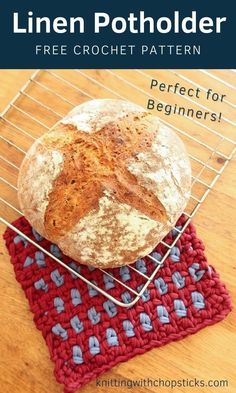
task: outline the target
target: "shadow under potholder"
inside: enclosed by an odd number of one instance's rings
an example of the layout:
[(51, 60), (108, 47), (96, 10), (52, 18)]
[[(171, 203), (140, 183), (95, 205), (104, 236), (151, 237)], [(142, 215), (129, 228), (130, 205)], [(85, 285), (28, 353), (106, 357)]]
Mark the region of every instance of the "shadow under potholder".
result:
[[(173, 248), (169, 256), (153, 281), (144, 292), (142, 297), (133, 307), (125, 308), (116, 305), (60, 265), (14, 231), (8, 228), (3, 235), (14, 267), (16, 278), (21, 285), (29, 302), (36, 326), (41, 332), (48, 346), (51, 358), (55, 365), (55, 375), (58, 382), (64, 384), (66, 393), (71, 393), (117, 364), (149, 350), (183, 338), (223, 319), (231, 311), (231, 301), (227, 290), (213, 267), (208, 264), (205, 256), (203, 242), (197, 238), (194, 226), (190, 223)], [(118, 278), (134, 289), (140, 291), (144, 282), (142, 276), (127, 266), (109, 270), (113, 277), (108, 276), (99, 270), (76, 263), (61, 253), (58, 247), (40, 236), (30, 225), (25, 218), (21, 217), (13, 223), (21, 231), (116, 298), (128, 303), (132, 300), (132, 293), (116, 282), (114, 278)], [(150, 275), (153, 270), (153, 263), (148, 257), (137, 261), (134, 266), (143, 274)], [(164, 250), (160, 243), (152, 253), (155, 258), (160, 260)], [(171, 242), (177, 233), (173, 229), (166, 238), (165, 242)], [(182, 215), (176, 226), (181, 228), (185, 219)]]

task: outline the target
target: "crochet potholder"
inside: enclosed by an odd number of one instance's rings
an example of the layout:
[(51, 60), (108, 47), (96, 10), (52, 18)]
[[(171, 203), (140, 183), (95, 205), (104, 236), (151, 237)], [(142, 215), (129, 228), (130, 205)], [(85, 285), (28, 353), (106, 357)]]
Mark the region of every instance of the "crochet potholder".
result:
[[(229, 295), (214, 268), (207, 264), (203, 243), (197, 238), (194, 226), (189, 224), (171, 252), (169, 257), (153, 281), (144, 292), (142, 298), (133, 306), (127, 309), (119, 307), (85, 283), (9, 228), (5, 232), (4, 236), (15, 271), (16, 277), (22, 287), (29, 302), (30, 308), (34, 315), (34, 322), (41, 331), (50, 351), (51, 358), (55, 365), (55, 374), (57, 381), (64, 384), (66, 393), (72, 392), (120, 362), (125, 361), (152, 348), (161, 346), (171, 341), (180, 339), (222, 319), (229, 313), (231, 306)], [(33, 230), (25, 218), (21, 217), (13, 223), (21, 231), (116, 298), (124, 302), (130, 302), (133, 295), (113, 279), (117, 277), (130, 287), (139, 291), (144, 282), (143, 277), (127, 266), (110, 270), (110, 278), (100, 270), (78, 264), (61, 254), (60, 250)], [(148, 257), (137, 261), (134, 266), (143, 274), (150, 275), (153, 270), (153, 263)], [(153, 256), (160, 261), (164, 246), (159, 244), (154, 251)], [(177, 233), (175, 229), (164, 239), (168, 244)], [(185, 218), (181, 217), (177, 224), (180, 230)]]

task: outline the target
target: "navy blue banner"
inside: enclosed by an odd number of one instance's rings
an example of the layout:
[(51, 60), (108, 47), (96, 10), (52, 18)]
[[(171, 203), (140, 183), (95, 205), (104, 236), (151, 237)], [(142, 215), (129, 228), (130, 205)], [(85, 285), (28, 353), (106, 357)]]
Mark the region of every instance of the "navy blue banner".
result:
[(67, 0), (55, 2), (27, 1), (21, 2), (17, 1), (1, 2), (0, 11), (0, 44), (1, 51), (0, 68), (188, 68), (235, 68), (236, 64), (235, 44), (236, 30), (236, 8), (233, 1), (218, 2), (210, 0), (204, 2), (199, 0), (159, 1), (149, 0), (121, 1), (117, 2), (105, 0), (94, 1), (88, 0), (83, 2)]

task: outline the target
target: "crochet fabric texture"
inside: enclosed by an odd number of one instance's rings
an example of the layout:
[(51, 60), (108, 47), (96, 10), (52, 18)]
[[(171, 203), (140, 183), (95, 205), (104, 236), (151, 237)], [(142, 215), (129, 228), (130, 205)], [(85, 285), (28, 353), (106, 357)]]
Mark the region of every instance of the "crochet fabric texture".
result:
[[(16, 277), (22, 287), (29, 302), (30, 308), (34, 315), (34, 322), (41, 331), (50, 351), (51, 358), (55, 365), (55, 375), (58, 382), (64, 384), (66, 393), (71, 393), (120, 362), (126, 361), (134, 356), (194, 333), (206, 326), (222, 320), (231, 310), (231, 304), (228, 292), (213, 267), (208, 266), (202, 242), (197, 238), (194, 226), (189, 224), (154, 280), (145, 291), (141, 299), (134, 306), (127, 309), (119, 307), (58, 264), (9, 228), (5, 232), (4, 236), (14, 268)], [(113, 279), (104, 274), (100, 270), (78, 264), (62, 254), (59, 249), (34, 231), (23, 216), (13, 224), (35, 241), (121, 301), (129, 303), (132, 298), (131, 293)], [(109, 270), (113, 277), (117, 277), (134, 289), (140, 290), (144, 282), (142, 276), (126, 266)], [(134, 265), (140, 272), (149, 275), (153, 270), (153, 262), (146, 257), (137, 261)], [(159, 260), (164, 250), (162, 245), (158, 245), (152, 255)], [(177, 234), (175, 229), (164, 240), (169, 243)], [(181, 217), (177, 224), (181, 229), (185, 217)]]

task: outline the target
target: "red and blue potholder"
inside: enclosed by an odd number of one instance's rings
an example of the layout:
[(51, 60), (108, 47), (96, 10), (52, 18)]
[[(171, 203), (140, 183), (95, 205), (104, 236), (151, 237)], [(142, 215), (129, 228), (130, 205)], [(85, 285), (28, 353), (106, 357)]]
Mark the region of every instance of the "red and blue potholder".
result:
[[(71, 273), (11, 229), (7, 229), (4, 236), (15, 272), (16, 278), (21, 285), (29, 302), (36, 326), (41, 331), (50, 351), (51, 358), (55, 365), (55, 375), (58, 382), (64, 384), (66, 393), (72, 393), (92, 379), (97, 377), (115, 365), (153, 348), (158, 347), (196, 332), (202, 328), (222, 320), (231, 310), (230, 297), (214, 268), (208, 264), (205, 256), (203, 243), (198, 239), (194, 226), (190, 223), (171, 251), (169, 256), (153, 281), (144, 292), (142, 297), (133, 307), (125, 308), (118, 306)], [(135, 290), (140, 291), (144, 282), (143, 277), (127, 266), (108, 270), (113, 277), (108, 276), (99, 270), (79, 264), (61, 253), (57, 246), (52, 244), (34, 231), (25, 218), (21, 217), (13, 223), (21, 231), (116, 298), (128, 303), (132, 300), (133, 294), (114, 280), (115, 276)], [(142, 274), (149, 275), (154, 271), (153, 263), (148, 257), (137, 261), (134, 265)], [(160, 260), (165, 248), (160, 243), (153, 252), (153, 256)], [(166, 238), (165, 242), (171, 242), (177, 234), (174, 229)], [(186, 218), (181, 217), (176, 225), (181, 228)]]

